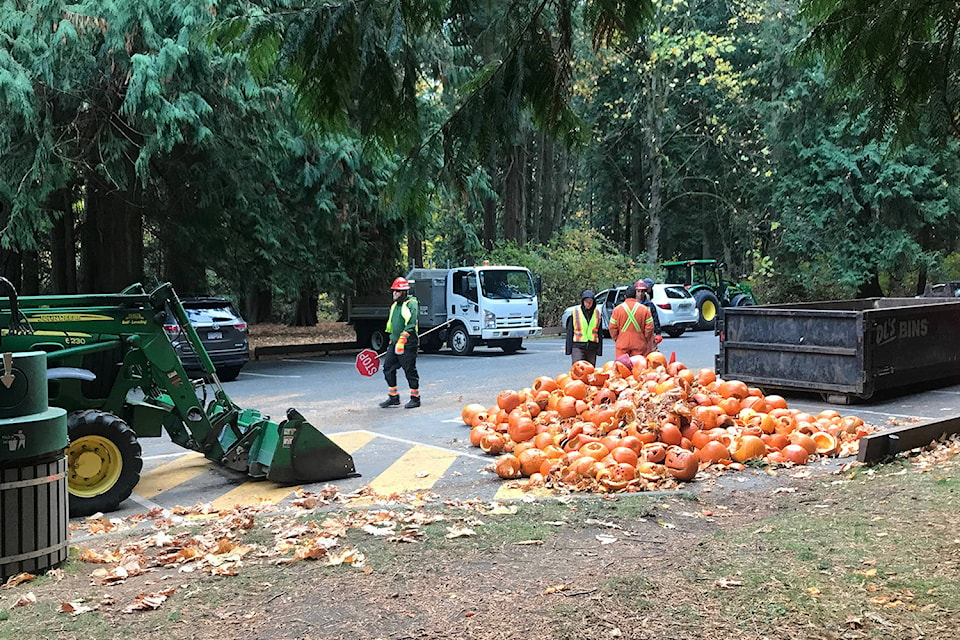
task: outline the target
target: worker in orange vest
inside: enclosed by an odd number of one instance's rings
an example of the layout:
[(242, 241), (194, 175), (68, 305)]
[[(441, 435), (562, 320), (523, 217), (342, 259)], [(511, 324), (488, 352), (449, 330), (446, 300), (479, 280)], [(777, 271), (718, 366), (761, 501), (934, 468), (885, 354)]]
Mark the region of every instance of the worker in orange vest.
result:
[(626, 289), (624, 302), (617, 306), (612, 313), (609, 325), (609, 333), (616, 343), (615, 358), (622, 356), (646, 355), (649, 351), (649, 345), (653, 343), (654, 323), (650, 310), (644, 305), (637, 301), (637, 285), (642, 284), (645, 289), (646, 286), (642, 281)]
[(601, 312), (595, 307), (595, 293), (589, 289), (583, 291), (581, 295), (581, 305), (575, 308), (568, 323), (565, 349), (565, 353), (572, 356), (572, 363), (583, 360), (595, 365), (598, 356), (602, 354), (601, 319)]

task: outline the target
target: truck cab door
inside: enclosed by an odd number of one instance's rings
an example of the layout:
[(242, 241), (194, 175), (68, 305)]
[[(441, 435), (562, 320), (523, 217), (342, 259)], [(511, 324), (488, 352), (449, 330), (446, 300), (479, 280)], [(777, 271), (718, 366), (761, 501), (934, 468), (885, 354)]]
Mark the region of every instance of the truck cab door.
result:
[(468, 269), (454, 270), (450, 279), (450, 291), (447, 302), (448, 318), (459, 318), (471, 328), (470, 322), (478, 328), (480, 318), (478, 284), (476, 272)]

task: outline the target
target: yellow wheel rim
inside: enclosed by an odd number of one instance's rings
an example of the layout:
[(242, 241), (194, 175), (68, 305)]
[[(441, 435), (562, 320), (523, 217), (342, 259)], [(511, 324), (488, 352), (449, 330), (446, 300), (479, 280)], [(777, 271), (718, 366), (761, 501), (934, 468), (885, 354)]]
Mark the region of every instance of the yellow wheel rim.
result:
[(717, 310), (715, 304), (711, 301), (708, 300), (703, 303), (701, 310), (701, 314), (704, 320), (708, 322), (713, 321), (717, 314)]
[(113, 441), (101, 436), (90, 435), (81, 437), (71, 442), (68, 449), (68, 457), (69, 473), (68, 486), (70, 494), (83, 498), (89, 498), (105, 493), (118, 481), (123, 467), (122, 457), (119, 449)]

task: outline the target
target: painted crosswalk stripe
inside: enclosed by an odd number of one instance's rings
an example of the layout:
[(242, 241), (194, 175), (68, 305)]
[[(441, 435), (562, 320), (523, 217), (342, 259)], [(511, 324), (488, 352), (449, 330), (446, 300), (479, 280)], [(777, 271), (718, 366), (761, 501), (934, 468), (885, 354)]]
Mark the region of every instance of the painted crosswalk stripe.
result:
[[(376, 494), (385, 495), (430, 489), (448, 469), (458, 457), (456, 453), (428, 446), (414, 446), (368, 484)], [(352, 501), (351, 505), (371, 504), (375, 501), (368, 498), (359, 498)]]
[[(297, 486), (282, 486), (271, 482), (251, 481), (242, 484), (212, 501), (213, 508), (222, 511), (229, 510), (239, 505), (267, 502), (277, 504), (296, 491)], [(374, 438), (375, 434), (364, 431), (356, 431), (331, 434), (327, 436), (335, 443), (349, 453), (353, 453), (368, 443)]]
[(162, 492), (187, 481), (208, 471), (211, 464), (201, 453), (192, 452), (180, 456), (175, 460), (162, 465), (143, 474), (133, 492), (142, 498), (152, 499)]

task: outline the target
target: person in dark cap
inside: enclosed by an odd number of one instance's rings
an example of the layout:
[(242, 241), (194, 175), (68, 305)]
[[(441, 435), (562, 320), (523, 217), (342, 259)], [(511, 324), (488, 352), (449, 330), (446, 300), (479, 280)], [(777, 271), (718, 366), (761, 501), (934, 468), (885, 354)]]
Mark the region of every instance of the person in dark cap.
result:
[(584, 360), (596, 366), (597, 357), (602, 354), (601, 313), (596, 309), (595, 300), (595, 293), (588, 289), (582, 292), (580, 306), (575, 308), (571, 316), (571, 321), (567, 323), (567, 328), (565, 354), (572, 356), (572, 363)]

